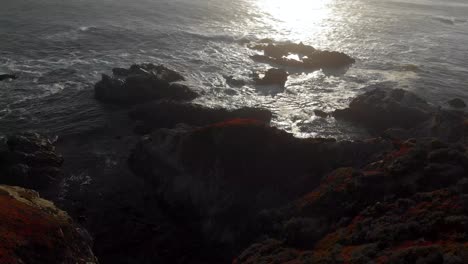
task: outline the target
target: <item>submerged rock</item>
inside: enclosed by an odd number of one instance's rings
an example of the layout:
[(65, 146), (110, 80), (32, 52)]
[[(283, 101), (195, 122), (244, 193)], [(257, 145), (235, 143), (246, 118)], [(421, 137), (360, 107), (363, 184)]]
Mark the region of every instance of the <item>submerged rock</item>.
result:
[(9, 79), (17, 79), (17, 76), (13, 74), (0, 74), (0, 81), (1, 81)]
[(434, 110), (422, 99), (410, 92), (400, 89), (376, 89), (365, 93), (353, 99), (348, 108), (340, 110), (336, 110), (332, 115), (336, 118), (346, 120), (360, 124), (374, 132), (382, 132), (390, 128), (405, 128), (403, 129), (413, 128), (419, 124), (423, 123), (431, 118), (431, 114)]
[(98, 263), (91, 250), (91, 240), (86, 231), (76, 226), (67, 214), (59, 209), (52, 203), (46, 200), (41, 199), (37, 193), (33, 191), (15, 187), (0, 185), (0, 263), (11, 264), (20, 264), (24, 263), (33, 264), (52, 263), (75, 264), (89, 264)]
[(160, 99), (167, 99), (185, 101), (192, 100), (199, 95), (188, 87), (182, 84), (172, 83), (185, 79), (180, 74), (161, 65), (145, 64), (140, 65), (132, 65), (129, 69), (117, 68), (113, 69), (114, 77), (103, 74), (101, 80), (95, 86), (95, 96), (99, 101), (122, 104), (135, 104)]
[(0, 143), (0, 183), (19, 186), (39, 190), (45, 189), (60, 180), (62, 176), (62, 172), (60, 168), (63, 162), (63, 158), (55, 152), (55, 148), (51, 141), (47, 138), (35, 133), (24, 133), (8, 137)]
[(268, 110), (259, 108), (247, 107), (232, 110), (228, 110), (221, 108), (210, 108), (195, 104), (169, 101), (160, 101), (145, 104), (134, 107), (129, 114), (132, 119), (142, 121), (146, 131), (156, 128), (172, 128), (181, 123), (193, 126), (203, 126), (236, 118), (257, 120), (266, 124), (270, 123), (273, 114)]
[(464, 108), (466, 107), (466, 103), (461, 99), (458, 98), (454, 99), (453, 99), (449, 101), (448, 102), (449, 105), (454, 108)]
[(286, 82), (289, 75), (285, 70), (273, 68), (268, 70), (263, 78), (256, 78), (254, 82), (258, 85), (277, 85), (283, 87), (284, 87)]

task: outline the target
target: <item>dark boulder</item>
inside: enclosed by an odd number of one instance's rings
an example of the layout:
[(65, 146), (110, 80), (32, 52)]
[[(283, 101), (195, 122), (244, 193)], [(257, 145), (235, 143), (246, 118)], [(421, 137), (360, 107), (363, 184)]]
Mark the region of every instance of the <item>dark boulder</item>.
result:
[(9, 79), (17, 79), (17, 76), (13, 74), (0, 74), (0, 81), (1, 81)]
[(256, 78), (254, 82), (258, 85), (277, 85), (281, 87), (284, 87), (286, 82), (289, 75), (285, 70), (272, 68), (268, 70), (265, 74), (263, 78)]
[(336, 110), (332, 115), (338, 119), (342, 119), (360, 124), (369, 129), (370, 131), (379, 133), (391, 128), (405, 128), (403, 129), (413, 128), (431, 118), (431, 114), (434, 109), (422, 99), (410, 92), (399, 89), (376, 89), (365, 93), (353, 99), (348, 108), (340, 110)]
[(101, 80), (95, 86), (95, 96), (99, 101), (122, 104), (135, 104), (160, 99), (167, 99), (185, 101), (192, 100), (198, 96), (198, 94), (185, 85), (174, 83), (173, 82), (185, 79), (180, 74), (161, 65), (156, 66), (152, 64), (144, 64), (140, 65), (132, 65), (128, 70), (120, 68), (113, 69), (114, 77), (103, 74)]
[(458, 98), (454, 99), (453, 99), (449, 101), (448, 102), (449, 105), (454, 108), (464, 108), (466, 107), (466, 103), (461, 99)]
[(170, 101), (160, 101), (145, 104), (134, 107), (134, 109), (129, 112), (131, 118), (142, 122), (144, 127), (146, 128), (145, 131), (149, 131), (155, 128), (172, 128), (181, 123), (187, 124), (193, 126), (205, 126), (214, 123), (221, 122), (226, 120), (238, 118), (243, 119), (250, 119), (269, 124), (273, 115), (269, 110), (258, 108), (247, 107), (231, 110), (220, 108), (210, 108), (195, 104)]
[(0, 183), (30, 188), (36, 190), (43, 190), (60, 180), (62, 176), (61, 166), (63, 162), (63, 158), (55, 152), (55, 148), (49, 139), (34, 133), (26, 133), (8, 137), (7, 139), (0, 143)]

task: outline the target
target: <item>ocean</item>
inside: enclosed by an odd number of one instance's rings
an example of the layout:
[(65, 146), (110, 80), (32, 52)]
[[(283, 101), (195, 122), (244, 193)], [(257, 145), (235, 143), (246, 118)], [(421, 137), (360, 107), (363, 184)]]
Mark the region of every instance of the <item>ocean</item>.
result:
[[(398, 87), (412, 91), (433, 104), (446, 108), (448, 100), (458, 97), (468, 101), (468, 1), (457, 0), (289, 0), (132, 0), (2, 0), (0, 4), (0, 73), (17, 73), (18, 80), (0, 82), (0, 135), (31, 130), (58, 136), (78, 135), (106, 127), (110, 117), (118, 113), (124, 113), (124, 109), (100, 104), (94, 98), (93, 86), (102, 73), (109, 73), (113, 67), (127, 67), (134, 63), (148, 62), (165, 65), (183, 73), (187, 78), (187, 84), (198, 90), (203, 96), (196, 101), (207, 106), (233, 108), (247, 105), (269, 108), (275, 113), (273, 125), (292, 133), (299, 137), (334, 137), (340, 139), (364, 138), (367, 134), (360, 129), (333, 119), (316, 117), (313, 112), (317, 109), (327, 111), (346, 107), (351, 99), (368, 87)], [(358, 60), (345, 74), (331, 75), (322, 71), (310, 73), (293, 73), (288, 80), (285, 93), (269, 94), (250, 86), (235, 89), (226, 84), (224, 74), (246, 79), (252, 70), (267, 69), (267, 65), (255, 63), (248, 56), (255, 53), (244, 44), (267, 37), (279, 41), (303, 42), (317, 48), (345, 52)]]

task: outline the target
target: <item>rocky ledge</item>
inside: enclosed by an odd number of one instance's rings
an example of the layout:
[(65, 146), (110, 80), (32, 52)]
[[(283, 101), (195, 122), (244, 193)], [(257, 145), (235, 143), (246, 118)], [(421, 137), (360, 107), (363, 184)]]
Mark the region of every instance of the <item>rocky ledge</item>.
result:
[(0, 185), (0, 263), (11, 264), (20, 264), (24, 263), (33, 264), (53, 263), (74, 264), (91, 264), (98, 263), (91, 250), (91, 240), (89, 235), (82, 229), (75, 225), (68, 215), (59, 209), (52, 203), (40, 198), (36, 192), (16, 187)]

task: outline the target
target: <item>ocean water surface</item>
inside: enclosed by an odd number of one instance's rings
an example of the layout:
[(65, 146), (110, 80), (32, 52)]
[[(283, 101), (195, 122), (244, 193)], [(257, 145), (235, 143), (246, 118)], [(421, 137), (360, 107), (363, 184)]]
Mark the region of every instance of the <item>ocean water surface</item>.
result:
[[(93, 86), (102, 73), (108, 73), (114, 67), (127, 67), (132, 64), (147, 62), (164, 64), (181, 72), (187, 77), (188, 84), (204, 94), (197, 101), (206, 105), (232, 108), (245, 105), (267, 107), (275, 113), (274, 125), (302, 137), (335, 137), (340, 139), (366, 137), (364, 132), (348, 124), (316, 117), (312, 111), (318, 109), (328, 111), (345, 107), (355, 95), (370, 86), (398, 87), (413, 91), (431, 103), (445, 107), (447, 100), (457, 97), (468, 100), (468, 2), (460, 0), (292, 0), (288, 1), (270, 0), (73, 0), (3, 0), (0, 12), (0, 73), (16, 73), (20, 79), (0, 83), (0, 135), (25, 130), (33, 130), (60, 136), (73, 135), (106, 127), (109, 117), (121, 109), (103, 105), (93, 99)], [(274, 95), (259, 91), (252, 87), (233, 88), (226, 84), (223, 75), (232, 75), (238, 78), (248, 78), (250, 71), (266, 69), (267, 65), (255, 63), (248, 56), (254, 54), (245, 44), (263, 38), (271, 38), (278, 41), (303, 42), (318, 48), (341, 51), (353, 56), (358, 61), (345, 74), (331, 75), (321, 71), (310, 73), (295, 73), (289, 78), (285, 92)]]

